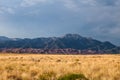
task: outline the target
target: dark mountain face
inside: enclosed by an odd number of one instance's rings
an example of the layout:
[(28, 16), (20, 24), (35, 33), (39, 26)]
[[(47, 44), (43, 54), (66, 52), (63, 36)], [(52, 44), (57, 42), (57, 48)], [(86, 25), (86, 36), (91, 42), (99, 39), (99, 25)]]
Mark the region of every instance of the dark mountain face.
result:
[[(103, 42), (90, 38), (83, 37), (77, 34), (66, 34), (65, 36), (61, 37), (57, 37), (43, 38), (27, 39), (12, 39), (4, 37), (0, 37), (0, 41), (0, 48), (29, 48), (44, 49), (64, 49), (69, 48), (83, 50), (89, 49), (96, 50), (106, 50), (111, 49), (116, 47), (116, 46), (109, 42)], [(3, 42), (1, 42), (1, 41), (5, 41)]]

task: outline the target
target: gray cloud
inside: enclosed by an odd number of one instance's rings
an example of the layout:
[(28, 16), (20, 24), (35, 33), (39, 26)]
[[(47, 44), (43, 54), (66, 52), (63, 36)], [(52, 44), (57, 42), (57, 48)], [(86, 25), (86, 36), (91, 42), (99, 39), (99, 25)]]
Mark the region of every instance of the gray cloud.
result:
[(0, 3), (0, 28), (0, 35), (4, 35), (14, 37), (30, 37), (49, 36), (57, 36), (62, 35), (68, 33), (78, 33), (84, 36), (93, 37), (97, 39), (104, 40), (102, 41), (106, 40), (114, 42), (116, 44), (120, 44), (119, 42), (120, 38), (119, 39), (120, 29), (120, 0), (10, 0), (12, 1), (8, 0), (5, 1), (1, 0)]
[(119, 2), (119, 0), (96, 0), (97, 2), (98, 3), (99, 3), (103, 5), (110, 6), (116, 6)]
[(6, 7), (0, 7), (0, 14), (9, 13), (10, 14), (14, 14), (14, 10), (12, 8)]

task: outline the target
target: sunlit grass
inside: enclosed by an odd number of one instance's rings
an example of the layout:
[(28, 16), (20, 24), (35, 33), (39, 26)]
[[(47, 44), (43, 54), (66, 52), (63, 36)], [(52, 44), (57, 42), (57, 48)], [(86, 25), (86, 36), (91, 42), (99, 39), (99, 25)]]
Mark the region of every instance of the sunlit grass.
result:
[(79, 75), (79, 74), (83, 75), (86, 79), (93, 80), (120, 80), (120, 55), (50, 55), (32, 54), (0, 54), (0, 80), (57, 80), (66, 75), (71, 74)]

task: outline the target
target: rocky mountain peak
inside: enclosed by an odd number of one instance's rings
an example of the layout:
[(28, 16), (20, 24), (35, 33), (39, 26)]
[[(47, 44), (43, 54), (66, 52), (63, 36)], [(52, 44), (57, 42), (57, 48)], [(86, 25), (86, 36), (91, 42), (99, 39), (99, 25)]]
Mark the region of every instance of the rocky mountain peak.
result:
[(62, 37), (67, 38), (76, 38), (74, 39), (84, 38), (78, 34), (66, 34), (66, 35)]

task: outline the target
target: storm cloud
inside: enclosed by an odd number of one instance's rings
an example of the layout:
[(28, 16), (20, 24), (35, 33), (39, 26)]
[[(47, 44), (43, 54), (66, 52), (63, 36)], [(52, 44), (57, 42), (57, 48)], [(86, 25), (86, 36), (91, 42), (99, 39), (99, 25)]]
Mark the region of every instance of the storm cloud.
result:
[(25, 38), (23, 37), (28, 37), (32, 38), (37, 37), (41, 37), (46, 36), (44, 37), (53, 36), (59, 36), (63, 35), (67, 33), (77, 33), (83, 36), (90, 37), (104, 41), (110, 41), (114, 43), (115, 44), (120, 45), (120, 41), (119, 43), (120, 37), (119, 38), (120, 30), (120, 0), (0, 0), (0, 35), (2, 36), (15, 37)]

